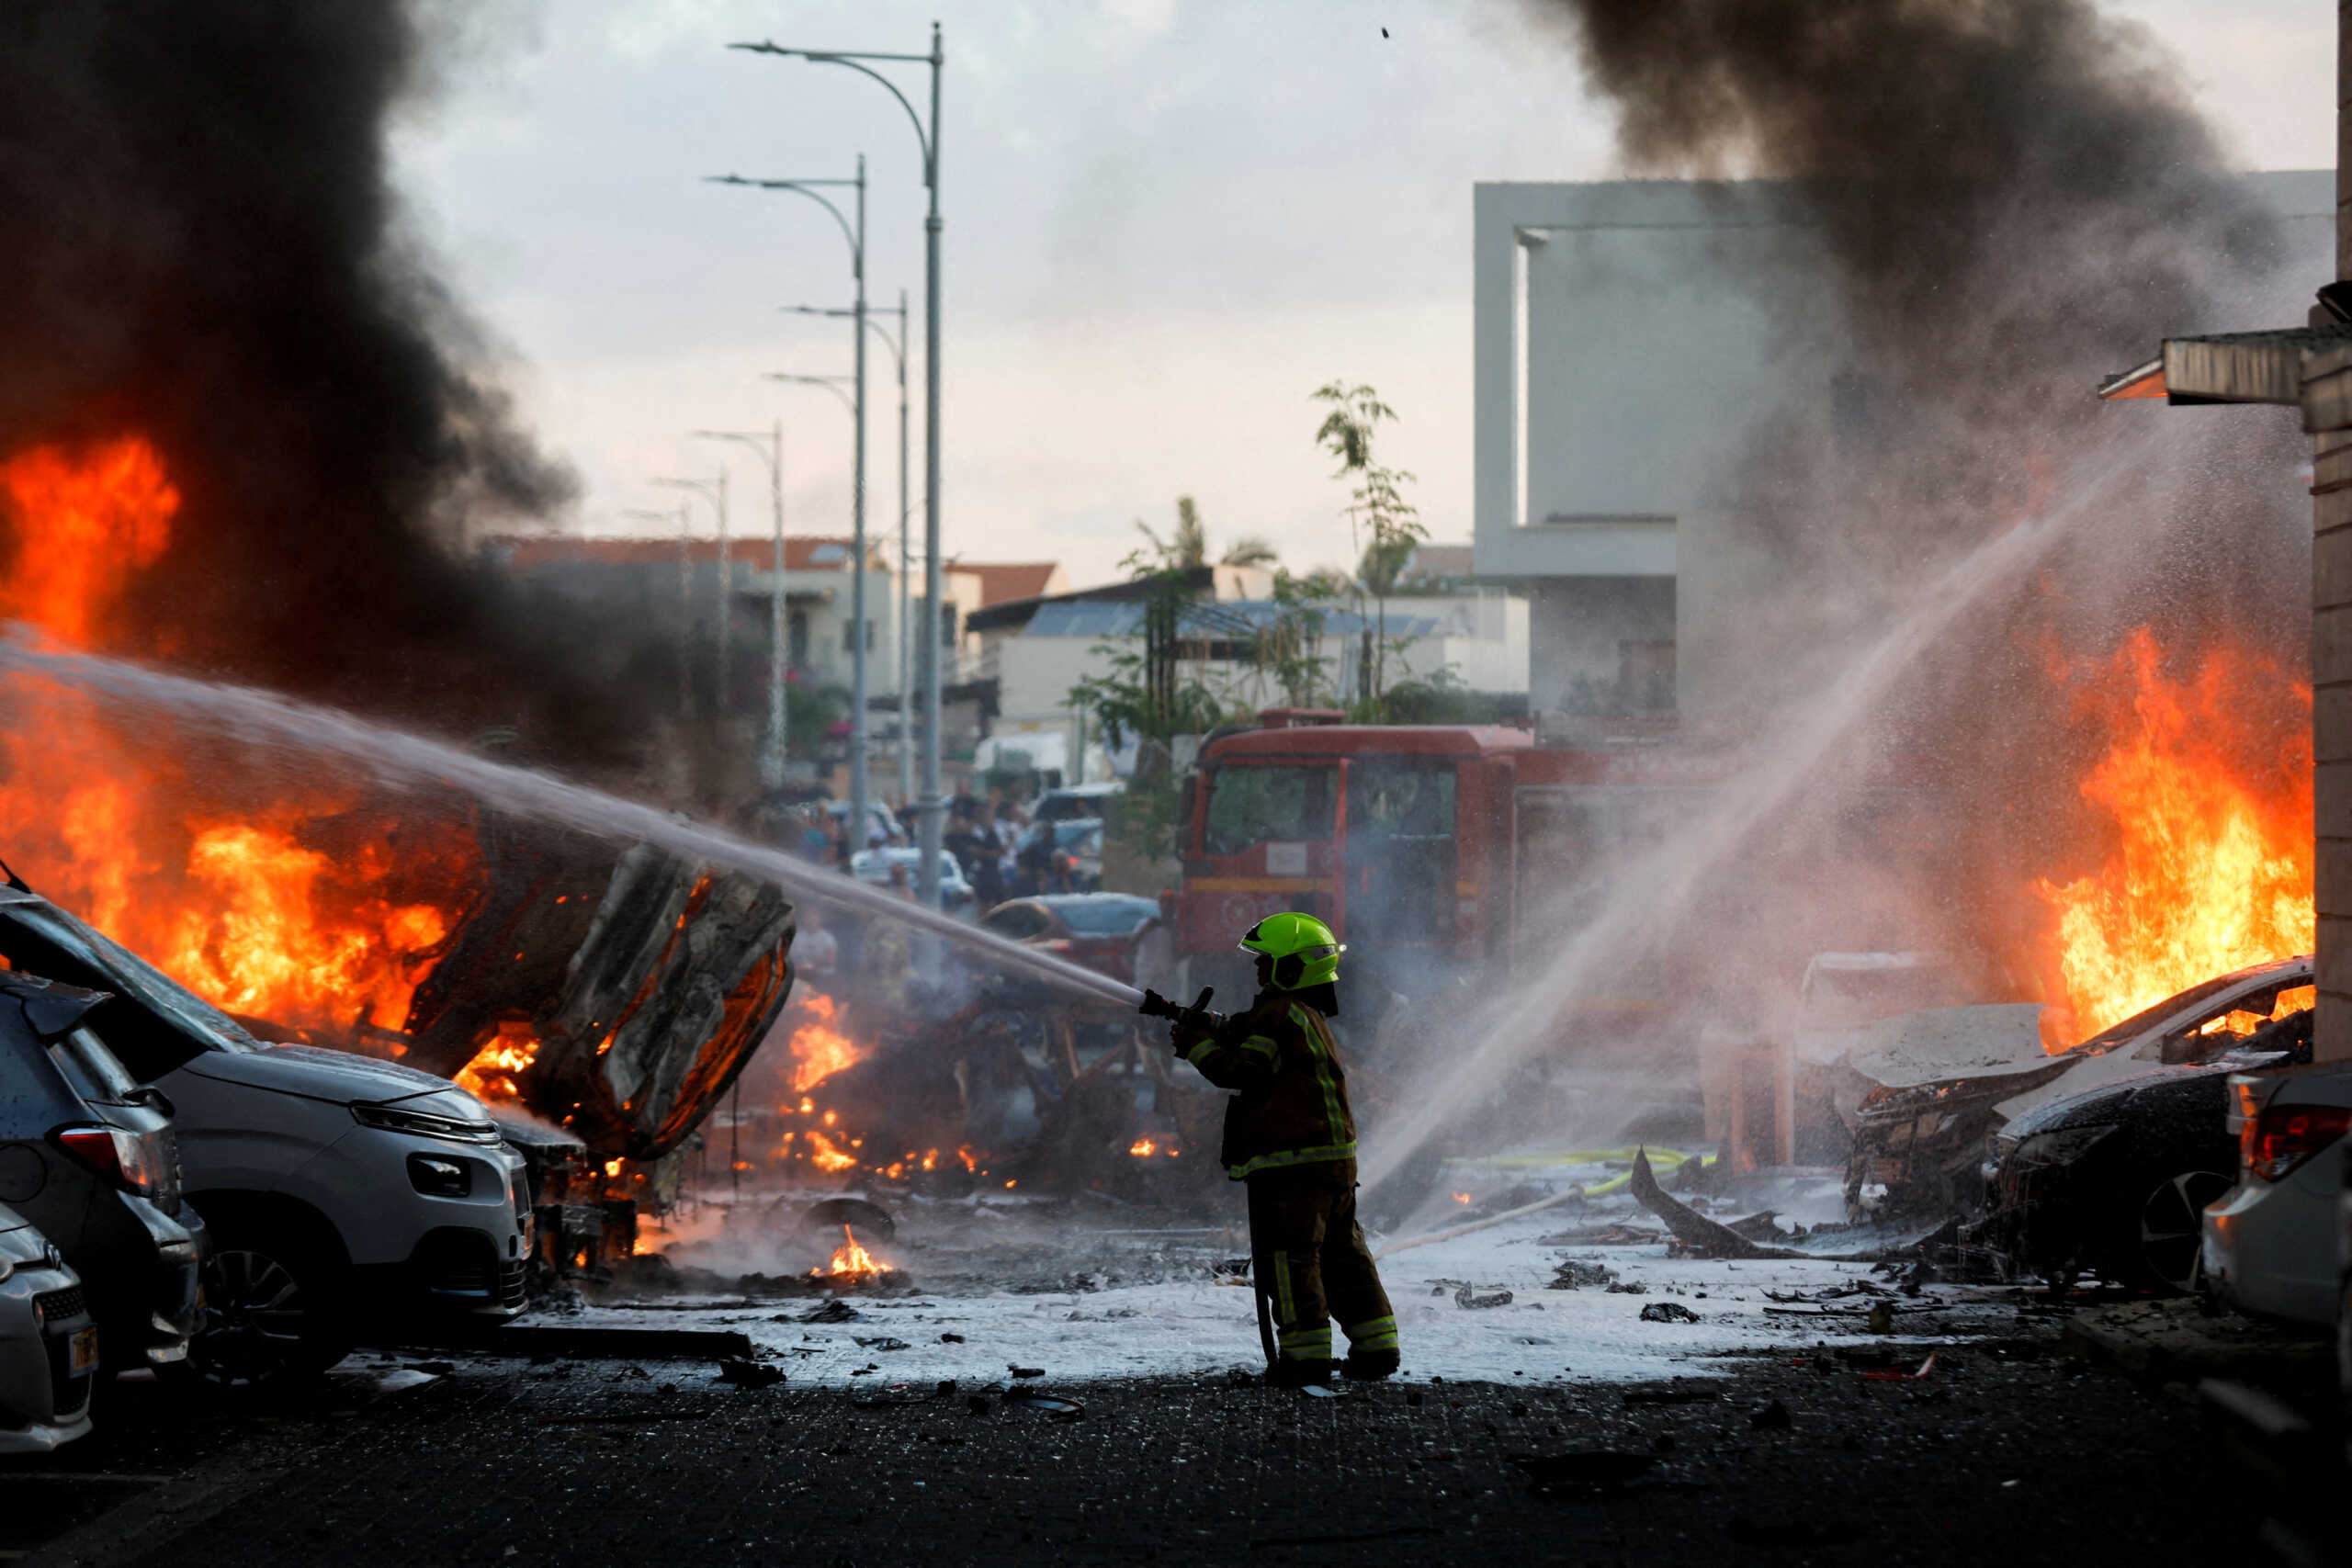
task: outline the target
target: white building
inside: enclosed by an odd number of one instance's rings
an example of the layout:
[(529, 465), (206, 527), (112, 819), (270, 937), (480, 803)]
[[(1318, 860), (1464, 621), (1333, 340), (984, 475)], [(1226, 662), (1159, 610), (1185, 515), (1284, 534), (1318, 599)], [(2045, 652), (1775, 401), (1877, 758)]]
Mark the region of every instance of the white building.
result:
[[(1728, 688), (1744, 585), (1752, 568), (1731, 545), (1726, 489), (1759, 417), (1792, 398), (1816, 398), (1836, 420), (1859, 392), (1838, 373), (1838, 314), (1819, 254), (1772, 183), (1480, 184), (1475, 193), (1475, 569), (1478, 581), (1521, 587), (1532, 604), (1531, 701), (1536, 709), (1611, 714), (1709, 710), (1711, 694)], [(2284, 224), (2290, 254), (2312, 253), (2321, 276), (2333, 243), (2334, 176), (2324, 171), (2245, 176)]]

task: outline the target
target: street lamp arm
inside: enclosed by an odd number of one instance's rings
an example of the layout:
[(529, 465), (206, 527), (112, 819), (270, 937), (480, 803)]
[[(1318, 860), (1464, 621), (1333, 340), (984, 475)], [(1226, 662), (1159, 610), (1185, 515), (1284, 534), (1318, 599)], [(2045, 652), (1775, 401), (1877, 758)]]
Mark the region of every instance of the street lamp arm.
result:
[(687, 433), (691, 439), (715, 439), (731, 442), (749, 447), (757, 454), (772, 473), (775, 470), (777, 459), (765, 434), (756, 434), (703, 430), (697, 430)]
[(831, 378), (778, 373), (764, 373), (762, 378), (786, 383), (815, 386), (823, 388), (841, 399), (854, 416), (856, 410), (855, 400)]
[[(894, 366), (903, 370), (905, 357), (903, 346), (879, 321), (879, 312), (869, 310), (865, 317), (866, 326), (879, 335), (894, 355)], [(852, 317), (857, 314), (854, 310), (793, 305), (777, 307), (779, 312), (839, 319)]]
[(835, 220), (850, 247), (854, 269), (863, 271), (863, 252), (855, 231), (850, 220), (832, 201), (812, 186), (818, 185), (851, 185), (854, 181), (811, 181), (752, 179), (731, 175), (707, 177), (705, 182), (763, 189), (786, 191), (799, 194), (821, 204)]
[(935, 184), (936, 164), (933, 145), (921, 117), (909, 99), (889, 78), (863, 62), (868, 60), (933, 64), (933, 56), (898, 53), (812, 51), (778, 46), (771, 42), (729, 44), (729, 50), (797, 57), (814, 62), (839, 64), (862, 73), (885, 86), (907, 112), (918, 139), (924, 167), (924, 182), (927, 187)]

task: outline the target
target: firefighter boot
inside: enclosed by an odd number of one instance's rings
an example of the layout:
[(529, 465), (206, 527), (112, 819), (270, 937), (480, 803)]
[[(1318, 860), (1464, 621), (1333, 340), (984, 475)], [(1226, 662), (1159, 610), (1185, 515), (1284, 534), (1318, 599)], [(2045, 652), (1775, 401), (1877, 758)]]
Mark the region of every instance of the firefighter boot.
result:
[(1300, 1388), (1328, 1384), (1331, 1380), (1336, 1364), (1329, 1356), (1319, 1359), (1296, 1359), (1286, 1357), (1277, 1359), (1265, 1375), (1268, 1385), (1280, 1388)]

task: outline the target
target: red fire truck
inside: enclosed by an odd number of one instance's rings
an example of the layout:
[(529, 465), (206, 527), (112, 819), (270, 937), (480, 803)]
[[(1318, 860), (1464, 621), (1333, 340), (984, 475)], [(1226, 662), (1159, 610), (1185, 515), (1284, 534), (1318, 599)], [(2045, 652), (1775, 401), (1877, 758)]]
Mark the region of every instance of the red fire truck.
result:
[(1312, 913), (1331, 925), (1351, 950), (1346, 973), (1376, 976), (1386, 989), (1408, 997), (1540, 961), (1547, 935), (1576, 920), (1580, 888), (1594, 897), (1602, 865), (1653, 842), (1691, 814), (1727, 773), (1728, 758), (1679, 745), (1670, 725), (1622, 725), (1541, 745), (1528, 729), (1498, 726), (1356, 726), (1316, 710), (1270, 710), (1256, 728), (1212, 736), (1186, 781), (1179, 837), (1182, 885), (1173, 897), (1176, 947), (1190, 987), (1211, 984), (1230, 1006), (1253, 988), (1236, 937), (1260, 917), (1285, 908)]

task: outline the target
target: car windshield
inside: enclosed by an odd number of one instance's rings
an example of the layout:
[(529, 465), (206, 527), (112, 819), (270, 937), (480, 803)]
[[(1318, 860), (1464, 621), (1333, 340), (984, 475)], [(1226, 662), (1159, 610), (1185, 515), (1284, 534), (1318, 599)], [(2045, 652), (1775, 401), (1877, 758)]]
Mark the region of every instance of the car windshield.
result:
[(1336, 794), (1336, 770), (1327, 766), (1291, 766), (1228, 765), (1216, 770), (1210, 787), (1205, 829), (1206, 852), (1215, 855), (1232, 854), (1262, 841), (1328, 840), (1332, 831)]
[(1063, 921), (1074, 933), (1088, 936), (1123, 936), (1131, 934), (1157, 913), (1157, 906), (1147, 899), (1103, 900), (1059, 905), (1056, 911)]
[(151, 1082), (208, 1048), (232, 1051), (260, 1049), (259, 1043), (234, 1021), (119, 944), (62, 910), (43, 904), (17, 904), (0, 908), (0, 956), (13, 968), (116, 995), (93, 1014), (112, 1051), (137, 1082)]
[[(2245, 983), (2246, 976), (2234, 972), (2197, 985), (2140, 1011), (2070, 1048), (2069, 1053), (2103, 1054), (2128, 1043), (2173, 1015), (2220, 996)], [(2260, 993), (2266, 1002), (2260, 1021), (2267, 1021), (2272, 1015), (2269, 1008), (2280, 1005), (2286, 996), (2296, 991), (2312, 996), (2311, 982), (2291, 971), (2280, 976), (2278, 983), (2288, 989), (2276, 993)], [(2192, 1031), (2214, 1026), (2217, 1020), (2204, 1019), (2192, 1025)], [(2233, 1007), (2216, 1016), (2224, 1023), (2241, 1010)], [(2278, 1017), (2298, 1010), (2288, 1007)], [(2313, 1004), (2307, 999), (2301, 1005), (2306, 1008)], [(2250, 1027), (2237, 1033), (2251, 1032)]]

